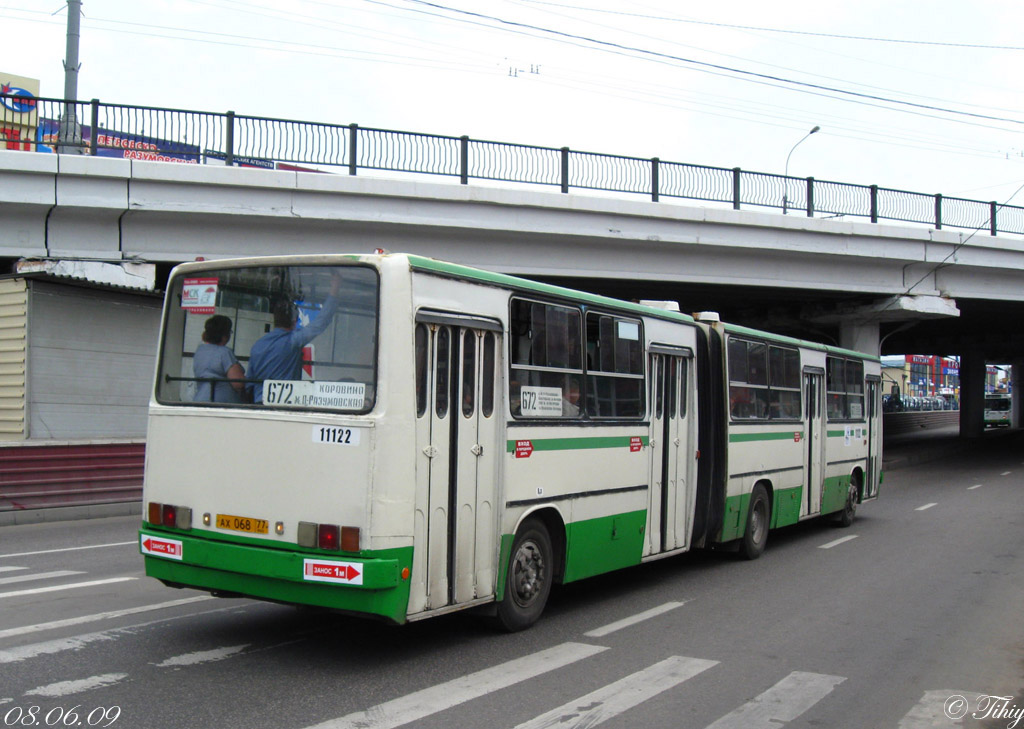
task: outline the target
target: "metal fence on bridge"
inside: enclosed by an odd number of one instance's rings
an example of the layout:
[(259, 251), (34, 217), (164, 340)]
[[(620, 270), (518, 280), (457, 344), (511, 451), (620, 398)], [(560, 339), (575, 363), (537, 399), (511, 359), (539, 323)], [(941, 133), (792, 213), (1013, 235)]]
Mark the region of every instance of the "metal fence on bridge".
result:
[(799, 211), (810, 217), (851, 217), (925, 224), (940, 229), (944, 227), (1024, 235), (1024, 207), (885, 188), (667, 161), (555, 148), (384, 129), (218, 113), (41, 98), (27, 102), (25, 98), (0, 93), (0, 131), (8, 149), (85, 154), (186, 163), (205, 163), (313, 171), (344, 170), (351, 175), (370, 170), (459, 178), (462, 184), (480, 180), (558, 187), (563, 193), (578, 189), (644, 195), (655, 201), (672, 198), (730, 205), (735, 209), (753, 207)]

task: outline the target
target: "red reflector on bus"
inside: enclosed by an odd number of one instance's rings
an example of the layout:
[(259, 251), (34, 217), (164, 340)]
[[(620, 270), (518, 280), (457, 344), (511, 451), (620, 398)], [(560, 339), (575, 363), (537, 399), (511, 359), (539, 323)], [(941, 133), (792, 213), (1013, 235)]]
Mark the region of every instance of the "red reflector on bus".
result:
[(164, 504), (162, 510), (162, 524), (166, 526), (176, 526), (176, 507), (172, 505)]
[(321, 549), (338, 550), (340, 547), (340, 526), (334, 525), (320, 524), (318, 530), (318, 547)]
[(349, 552), (358, 552), (360, 549), (360, 531), (358, 527), (346, 527), (341, 528), (341, 550)]
[(153, 525), (162, 525), (162, 511), (163, 507), (162, 504), (154, 502), (148, 502), (148, 522)]

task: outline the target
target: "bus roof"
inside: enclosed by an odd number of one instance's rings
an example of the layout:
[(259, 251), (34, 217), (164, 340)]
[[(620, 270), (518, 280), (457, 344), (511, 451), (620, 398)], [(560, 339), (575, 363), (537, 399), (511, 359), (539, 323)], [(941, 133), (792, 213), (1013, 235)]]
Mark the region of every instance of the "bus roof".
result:
[[(695, 324), (695, 319), (689, 315), (555, 285), (543, 283), (511, 275), (494, 272), (414, 254), (385, 253), (381, 254), (321, 254), (221, 259), (180, 264), (175, 270), (182, 269), (181, 274), (222, 266), (286, 265), (286, 261), (299, 265), (323, 264), (328, 265), (340, 259), (354, 263), (365, 263), (388, 258), (406, 258), (411, 269), (433, 274), (523, 291), (553, 296), (572, 301), (591, 304), (655, 318)], [(850, 356), (879, 362), (879, 357), (852, 350), (732, 324), (723, 324), (726, 332), (749, 336), (826, 352), (832, 354)]]

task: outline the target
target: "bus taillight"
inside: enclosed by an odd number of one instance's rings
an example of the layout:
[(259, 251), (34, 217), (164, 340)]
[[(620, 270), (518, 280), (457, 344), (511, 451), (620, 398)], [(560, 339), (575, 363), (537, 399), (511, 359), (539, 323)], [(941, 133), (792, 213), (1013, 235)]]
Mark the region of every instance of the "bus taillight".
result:
[(340, 547), (340, 527), (336, 525), (320, 524), (318, 530), (318, 545), (319, 549), (338, 550)]
[(191, 529), (191, 508), (153, 502), (149, 502), (147, 512), (150, 525), (173, 527), (185, 530)]
[(358, 552), (360, 549), (360, 531), (358, 527), (349, 527), (345, 526), (341, 528), (341, 550), (348, 552)]
[(356, 552), (360, 551), (360, 527), (341, 526), (329, 524), (318, 524), (311, 522), (299, 522), (297, 543), (302, 547), (315, 548), (336, 551)]

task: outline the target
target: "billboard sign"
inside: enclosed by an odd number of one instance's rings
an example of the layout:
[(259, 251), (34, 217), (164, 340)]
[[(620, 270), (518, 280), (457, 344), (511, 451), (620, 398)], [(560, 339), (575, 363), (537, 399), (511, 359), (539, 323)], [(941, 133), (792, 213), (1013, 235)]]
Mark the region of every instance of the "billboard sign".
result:
[[(198, 146), (151, 137), (109, 130), (99, 127), (97, 131), (97, 156), (118, 158), (193, 164), (198, 164), (200, 157), (200, 151)], [(59, 120), (41, 119), (38, 129), (38, 151), (52, 153), (59, 142)], [(82, 125), (81, 130), (83, 144), (87, 146), (92, 142), (92, 131), (90, 126)]]
[(12, 96), (0, 96), (0, 148), (11, 150), (31, 151), (36, 134), (36, 128), (38, 117), (37, 100), (41, 83), (37, 80), (0, 72), (0, 93)]

